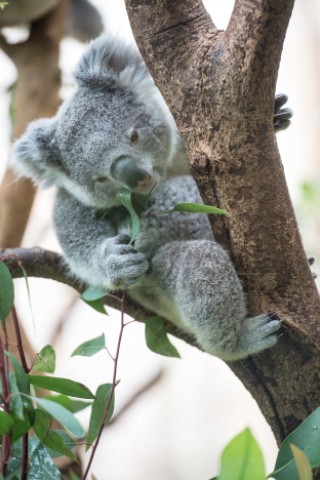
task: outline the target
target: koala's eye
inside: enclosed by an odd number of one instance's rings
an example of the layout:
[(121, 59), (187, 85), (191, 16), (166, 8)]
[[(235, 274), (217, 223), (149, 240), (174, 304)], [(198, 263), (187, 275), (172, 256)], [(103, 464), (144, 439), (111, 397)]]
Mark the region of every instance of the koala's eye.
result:
[(129, 136), (131, 143), (135, 143), (137, 142), (139, 138), (139, 134), (137, 130), (132, 130), (131, 132), (130, 130)]
[(108, 177), (104, 176), (100, 176), (96, 178), (95, 177), (95, 182), (100, 183), (100, 184), (108, 182)]

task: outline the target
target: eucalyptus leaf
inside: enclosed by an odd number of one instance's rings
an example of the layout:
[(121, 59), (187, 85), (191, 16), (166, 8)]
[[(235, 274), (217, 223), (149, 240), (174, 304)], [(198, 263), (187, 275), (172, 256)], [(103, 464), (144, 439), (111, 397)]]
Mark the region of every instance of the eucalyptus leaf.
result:
[(53, 377), (38, 375), (33, 375), (29, 374), (29, 379), (30, 383), (34, 385), (48, 390), (53, 391), (74, 397), (88, 399), (92, 399), (95, 397), (90, 390), (83, 384), (69, 379), (57, 377)]
[(134, 243), (140, 231), (140, 222), (139, 217), (136, 212), (132, 204), (132, 192), (129, 190), (125, 189), (121, 189), (117, 194), (117, 199), (128, 211), (130, 215), (131, 226), (130, 231), (131, 243)]
[(11, 437), (13, 442), (15, 442), (21, 438), (23, 436), (30, 430), (32, 426), (30, 421), (26, 414), (24, 419), (22, 420), (14, 415), (13, 417), (14, 419), (14, 423), (11, 429)]
[(154, 317), (147, 318), (145, 325), (145, 333), (146, 343), (149, 349), (154, 352), (164, 356), (180, 358), (180, 354), (177, 350), (171, 343), (166, 332), (164, 320), (160, 317)]
[(62, 394), (58, 395), (48, 395), (43, 397), (51, 401), (58, 403), (69, 410), (70, 412), (75, 413), (76, 413), (86, 408), (92, 404), (92, 402), (86, 402), (79, 400), (75, 400), (65, 395)]
[[(90, 419), (88, 432), (87, 437), (87, 441), (90, 445), (94, 442), (98, 435), (106, 412), (106, 409), (109, 403), (112, 390), (112, 384), (103, 384), (98, 387), (96, 392), (95, 399), (92, 406)], [(108, 409), (108, 414), (106, 419), (105, 424), (109, 421), (113, 413), (114, 407), (114, 393)], [(91, 447), (89, 445), (87, 448)]]
[(90, 287), (84, 291), (81, 295), (80, 298), (88, 305), (95, 310), (105, 315), (108, 315), (108, 312), (106, 311), (103, 299), (108, 293), (107, 291), (102, 290), (92, 287)]
[(265, 469), (263, 457), (261, 450), (250, 430), (248, 428), (231, 440), (231, 441), (224, 449), (221, 456), (221, 463), (220, 472), (218, 476), (218, 480), (265, 480)]
[(29, 469), (28, 480), (61, 480), (61, 475), (57, 467), (52, 460), (46, 447), (40, 443), (37, 437), (31, 437), (29, 444), (29, 461), (30, 459)]
[(10, 312), (13, 307), (14, 299), (14, 290), (13, 281), (10, 273), (7, 267), (3, 261), (0, 261), (0, 320), (5, 321)]
[[(28, 476), (28, 480), (61, 480), (61, 474), (51, 459), (47, 450), (39, 441), (37, 437), (34, 436), (29, 438), (28, 445), (29, 461)], [(22, 440), (16, 442), (11, 446), (10, 458), (7, 467), (5, 480), (10, 480), (21, 479)]]
[(44, 441), (43, 440), (49, 432), (52, 421), (52, 416), (48, 413), (45, 411), (40, 409), (36, 409), (35, 412), (35, 421), (33, 425), (33, 429), (40, 441)]
[(55, 351), (51, 345), (46, 345), (36, 356), (34, 362), (32, 366), (32, 371), (38, 372), (53, 373), (55, 372), (56, 356)]
[(58, 455), (55, 454), (54, 456), (64, 455), (74, 460), (76, 459), (75, 455), (70, 451), (75, 444), (67, 434), (68, 443), (68, 447), (65, 441), (65, 437), (59, 434), (60, 430), (56, 431), (50, 430), (52, 419), (50, 415), (46, 412), (37, 408), (36, 413), (36, 419), (33, 428), (38, 438), (45, 446), (51, 450), (54, 450)]
[(99, 337), (96, 337), (81, 344), (75, 349), (71, 355), (72, 356), (70, 357), (79, 355), (80, 356), (85, 356), (90, 357), (94, 355), (102, 350), (106, 349), (105, 336), (103, 332)]
[(17, 385), (19, 390), (19, 392), (24, 394), (29, 395), (29, 383), (28, 376), (25, 372), (21, 364), (14, 356), (11, 352), (6, 351), (5, 353), (9, 358), (13, 366), (16, 378)]
[(13, 418), (8, 413), (1, 410), (0, 411), (0, 435), (8, 434), (14, 422)]
[(24, 421), (25, 419), (23, 409), (23, 403), (22, 399), (17, 383), (16, 377), (14, 373), (13, 372), (9, 372), (9, 377), (10, 397), (9, 408), (10, 412), (13, 412), (20, 420)]
[(108, 292), (106, 290), (102, 290), (94, 287), (88, 287), (81, 295), (81, 299), (85, 301), (91, 302), (96, 300), (101, 299), (107, 296)]
[(290, 444), (296, 445), (305, 454), (309, 461), (312, 469), (320, 466), (320, 406), (315, 411), (310, 414), (292, 433), (288, 435), (280, 447), (274, 471), (267, 477), (277, 480), (300, 480), (299, 474)]
[(184, 202), (175, 205), (172, 210), (171, 210), (167, 213), (174, 212), (188, 212), (192, 213), (213, 214), (218, 214), (228, 216), (231, 214), (228, 211), (215, 207), (208, 205), (201, 204), (188, 202)]
[(36, 332), (34, 316), (32, 307), (31, 296), (30, 291), (28, 278), (27, 273), (21, 262), (21, 264), (19, 266), (22, 271), (23, 275), (26, 285), (28, 297), (29, 306), (31, 314), (34, 331), (35, 332)]
[(62, 425), (74, 435), (77, 437), (83, 437), (84, 433), (83, 429), (80, 423), (74, 415), (68, 410), (61, 405), (55, 402), (42, 398), (38, 398), (34, 397), (33, 400), (37, 402), (37, 404), (54, 418), (58, 422)]
[(308, 459), (302, 450), (301, 450), (297, 447), (295, 445), (291, 444), (290, 446), (295, 460), (300, 479), (301, 480), (312, 480), (313, 476), (312, 471), (309, 460)]
[(70, 476), (70, 480), (81, 480), (79, 476), (78, 476), (73, 472), (71, 471), (69, 472)]

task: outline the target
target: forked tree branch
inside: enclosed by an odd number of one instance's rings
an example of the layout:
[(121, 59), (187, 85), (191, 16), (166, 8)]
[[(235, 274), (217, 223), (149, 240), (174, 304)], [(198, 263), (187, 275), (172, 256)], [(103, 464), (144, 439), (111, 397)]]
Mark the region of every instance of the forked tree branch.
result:
[(294, 0), (236, 0), (230, 22), (226, 31), (218, 31), (199, 0), (126, 0), (127, 10), (136, 40), (146, 62), (173, 114), (187, 146), (190, 167), (205, 202), (231, 211), (231, 217), (216, 217), (211, 221), (215, 237), (230, 253), (247, 292), (249, 312), (254, 315), (274, 310), (285, 323), (284, 335), (276, 347), (244, 361), (231, 363), (231, 367), (254, 396), (280, 442), (304, 418), (318, 405), (318, 392), (316, 386), (320, 381), (320, 299), (302, 245), (287, 187), (273, 129), (273, 115), (275, 87), (283, 43)]

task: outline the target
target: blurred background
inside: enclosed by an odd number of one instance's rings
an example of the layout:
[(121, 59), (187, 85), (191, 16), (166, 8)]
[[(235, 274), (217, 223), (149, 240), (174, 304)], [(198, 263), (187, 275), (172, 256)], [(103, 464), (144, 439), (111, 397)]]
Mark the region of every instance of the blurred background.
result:
[[(249, 425), (263, 450), (268, 472), (273, 469), (277, 448), (272, 433), (251, 396), (223, 362), (193, 348), (174, 338), (172, 340), (181, 354), (182, 360), (164, 358), (150, 352), (145, 346), (143, 324), (133, 323), (126, 327), (120, 359), (119, 372), (120, 383), (116, 390), (116, 407), (114, 420), (106, 430), (95, 459), (92, 470), (98, 480), (149, 480), (152, 472), (152, 480), (207, 480), (218, 473), (220, 450), (238, 433)], [(277, 91), (287, 93), (294, 115), (291, 126), (277, 137), (285, 172), (307, 254), (317, 257), (313, 271), (319, 271), (320, 247), (320, 163), (319, 159), (320, 117), (320, 6), (319, 0), (297, 0), (284, 46)], [(78, 295), (68, 287), (48, 280), (30, 279), (32, 313), (24, 281), (16, 280), (16, 299), (19, 315), (34, 349), (38, 351), (46, 344), (51, 343), (57, 351), (58, 365), (56, 374), (81, 381), (94, 390), (99, 384), (111, 381), (113, 365), (108, 355), (103, 352), (92, 358), (70, 358), (70, 354), (78, 344), (105, 332), (109, 350), (114, 352), (119, 326), (119, 312), (111, 312), (109, 317), (96, 313), (78, 299)], [(12, 113), (11, 92), (17, 77), (17, 68), (7, 56), (0, 50), (0, 178), (5, 174), (12, 135)], [(48, 190), (37, 194), (22, 242), (24, 247), (38, 245), (48, 249), (59, 250), (52, 228), (50, 215), (54, 191)], [(123, 0), (90, 0), (100, 12), (106, 31), (132, 39)], [(67, 98), (73, 87), (72, 71), (86, 45), (72, 38), (64, 38), (61, 44), (60, 66), (62, 71), (61, 98)], [(218, 28), (226, 28), (234, 1), (205, 0), (205, 5)], [(10, 42), (16, 42), (25, 35), (25, 31), (9, 28), (4, 32)], [(86, 426), (89, 413), (83, 412), (80, 418)], [(85, 462), (84, 451), (80, 453)]]

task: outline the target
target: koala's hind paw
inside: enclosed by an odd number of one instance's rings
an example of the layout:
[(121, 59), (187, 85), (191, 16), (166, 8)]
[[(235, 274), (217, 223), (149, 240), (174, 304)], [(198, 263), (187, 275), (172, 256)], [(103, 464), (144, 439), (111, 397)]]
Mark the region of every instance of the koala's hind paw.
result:
[(112, 239), (112, 243), (110, 243), (110, 239), (107, 240), (103, 249), (102, 260), (102, 268), (104, 269), (105, 283), (107, 283), (110, 290), (124, 290), (137, 284), (141, 278), (147, 271), (149, 267), (149, 263), (146, 257), (143, 253), (137, 251), (133, 246), (129, 244), (130, 238), (126, 235), (119, 235)]
[(273, 312), (272, 314), (263, 314), (253, 318), (249, 318), (245, 319), (242, 333), (242, 337), (240, 341), (242, 347), (246, 352), (246, 356), (252, 355), (275, 345), (277, 341), (280, 328), (281, 328), (281, 322)]

